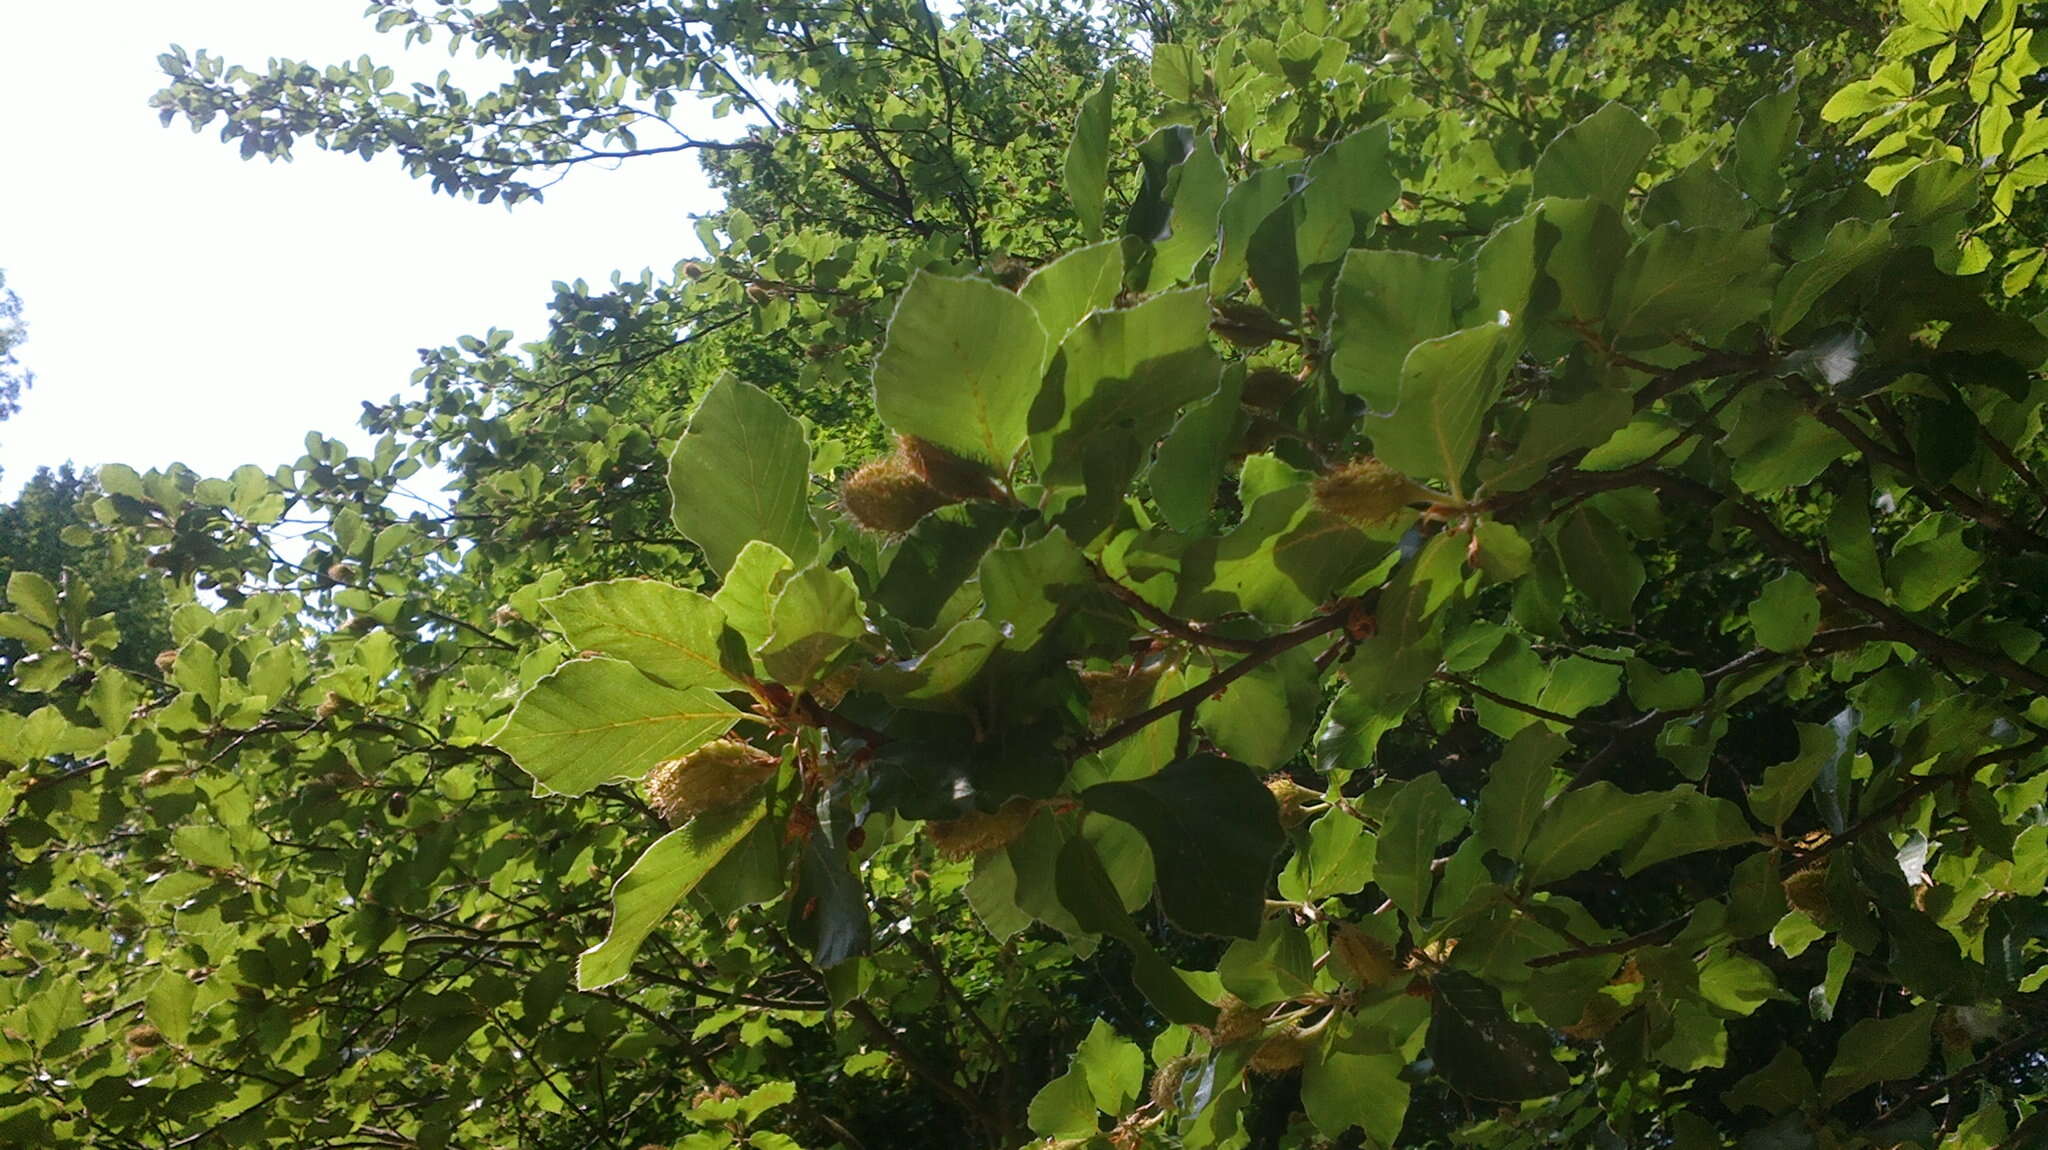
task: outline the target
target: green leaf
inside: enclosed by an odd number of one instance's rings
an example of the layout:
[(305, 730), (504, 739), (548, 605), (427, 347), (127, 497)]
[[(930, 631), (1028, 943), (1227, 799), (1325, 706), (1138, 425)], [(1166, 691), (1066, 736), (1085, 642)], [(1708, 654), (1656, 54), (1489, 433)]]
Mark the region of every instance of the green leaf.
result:
[(1777, 287), (1772, 312), (1771, 332), (1781, 338), (1801, 322), (1821, 298), (1836, 284), (1886, 256), (1892, 249), (1893, 243), (1889, 221), (1873, 222), (1851, 218), (1838, 221), (1827, 236), (1820, 252), (1789, 267)]
[(1215, 394), (1188, 407), (1159, 446), (1148, 475), (1152, 497), (1165, 521), (1176, 531), (1188, 534), (1205, 534), (1228, 460), (1228, 448), (1241, 416), (1242, 370), (1224, 371)]
[(1785, 389), (1750, 389), (1735, 404), (1733, 428), (1720, 445), (1733, 461), (1731, 474), (1743, 492), (1754, 494), (1807, 485), (1851, 450), (1842, 436), (1809, 415), (1800, 399)]
[(639, 671), (671, 687), (728, 686), (733, 682), (720, 663), (720, 637), (726, 629), (725, 615), (713, 601), (701, 594), (651, 579), (631, 578), (582, 585), (541, 602), (573, 649), (596, 652), (631, 663)]
[(1048, 335), (1031, 304), (999, 286), (982, 280), (950, 278), (920, 271), (907, 287), (891, 319), (885, 343), (873, 370), (877, 414), (894, 430), (926, 439), (958, 454), (1005, 470), (1027, 437), (1031, 406), (1039, 393)]
[(190, 978), (175, 970), (165, 970), (155, 981), (145, 1001), (146, 1018), (172, 1043), (182, 1045), (188, 1041), (193, 1011), (199, 988)]
[(1086, 493), (1058, 518), (1076, 539), (1091, 539), (1107, 526), (1130, 484), (1184, 407), (1216, 392), (1222, 365), (1208, 339), (1209, 304), (1206, 290), (1194, 289), (1155, 296), (1131, 308), (1093, 313), (1069, 334), (1048, 371), (1047, 384), (1031, 414), (1033, 457), (1047, 486), (1083, 487)]
[(1157, 867), (1161, 909), (1179, 927), (1192, 933), (1254, 938), (1258, 935), (1272, 863), (1285, 841), (1272, 795), (1245, 765), (1211, 755), (1199, 755), (1169, 765), (1158, 774), (1142, 780), (1099, 784), (1081, 792), (1087, 808), (1132, 824), (1147, 838)]
[(760, 540), (774, 545), (802, 565), (817, 553), (817, 528), (810, 516), (809, 466), (810, 450), (802, 425), (764, 391), (730, 376), (717, 383), (704, 397), (670, 455), (668, 480), (676, 529), (701, 547), (714, 570), (726, 572), (749, 541)]
[(1283, 167), (1265, 167), (1230, 189), (1219, 215), (1220, 246), (1211, 271), (1210, 287), (1212, 296), (1220, 299), (1233, 293), (1246, 275), (1247, 253), (1257, 228), (1287, 198), (1291, 173)]
[(1752, 198), (1767, 205), (1775, 204), (1782, 192), (1783, 186), (1780, 169), (1795, 140), (1798, 129), (1798, 95), (1796, 82), (1754, 101), (1746, 111), (1736, 127), (1732, 171), (1737, 184)]
[(1586, 198), (1621, 206), (1658, 137), (1634, 112), (1610, 102), (1592, 115), (1565, 130), (1546, 147), (1536, 163), (1533, 175), (1533, 195), (1537, 197)]
[(740, 844), (765, 814), (765, 799), (744, 806), (705, 814), (663, 836), (647, 848), (612, 888), (613, 917), (605, 940), (581, 953), (577, 962), (576, 982), (579, 989), (592, 990), (616, 983), (630, 972), (632, 961), (645, 939), (724, 857)]
[(1406, 782), (1389, 804), (1381, 820), (1375, 865), (1375, 881), (1393, 902), (1413, 918), (1423, 919), (1433, 884), (1433, 867), (1437, 848), (1464, 829), (1471, 815), (1433, 771)]
[(1689, 854), (1753, 842), (1756, 838), (1739, 808), (1731, 800), (1707, 796), (1695, 791), (1678, 792), (1674, 805), (1654, 820), (1642, 837), (1624, 849), (1618, 861), (1624, 877), (1630, 877), (1657, 863)]
[(767, 639), (771, 625), (770, 613), (784, 583), (796, 568), (795, 563), (773, 544), (754, 539), (745, 545), (729, 570), (721, 587), (711, 598), (731, 627), (743, 637), (749, 650), (756, 649)]
[(1608, 619), (1625, 622), (1633, 618), (1633, 604), (1646, 579), (1645, 568), (1625, 538), (1604, 513), (1589, 507), (1580, 507), (1557, 529), (1556, 544), (1571, 584), (1587, 597), (1597, 612)]
[(1562, 736), (1540, 725), (1525, 727), (1512, 738), (1490, 770), (1474, 818), (1475, 834), (1487, 847), (1510, 859), (1521, 857), (1541, 817), (1556, 773), (1553, 767), (1569, 748), (1569, 742)]
[(1838, 766), (1852, 750), (1842, 728), (1810, 723), (1797, 723), (1796, 728), (1800, 751), (1795, 758), (1765, 768), (1761, 784), (1749, 790), (1748, 800), (1752, 812), (1758, 821), (1775, 829), (1781, 828), (1825, 769)]
[(59, 625), (58, 601), (55, 587), (42, 574), (26, 570), (17, 570), (10, 573), (7, 580), (7, 599), (13, 610), (46, 630), (54, 631)]
[(1452, 332), (1456, 262), (1405, 251), (1361, 249), (1345, 255), (1335, 286), (1331, 333), (1330, 369), (1342, 390), (1364, 399), (1370, 412), (1391, 413), (1401, 404), (1403, 363), (1416, 345)]
[(1737, 1081), (1733, 1087), (1722, 1094), (1722, 1100), (1731, 1109), (1756, 1108), (1772, 1115), (1782, 1114), (1806, 1103), (1814, 1097), (1815, 1086), (1810, 1072), (1798, 1052), (1789, 1045), (1782, 1045), (1768, 1064)]
[(1511, 327), (1489, 322), (1415, 345), (1402, 365), (1399, 401), (1391, 415), (1366, 417), (1365, 425), (1378, 458), (1413, 478), (1435, 477), (1448, 484), (1455, 495), (1463, 492), (1464, 473), (1494, 401), (1498, 398), (1508, 370), (1519, 350), (1519, 339)]
[(1221, 751), (1232, 758), (1265, 770), (1280, 769), (1299, 751), (1312, 732), (1323, 699), (1312, 657), (1303, 649), (1293, 650), (1265, 663), (1197, 707), (1197, 722)]
[(1824, 1097), (1834, 1103), (1869, 1085), (1911, 1077), (1926, 1067), (1930, 1053), (1932, 1028), (1937, 1008), (1929, 1003), (1890, 1018), (1870, 1018), (1859, 1021), (1840, 1038), (1835, 1059), (1821, 1082)]
[(1103, 221), (1104, 192), (1107, 176), (1112, 107), (1117, 73), (1111, 69), (1091, 94), (1083, 100), (1066, 155), (1063, 172), (1066, 191), (1082, 224), (1084, 234), (1091, 238), (1101, 236)]
[(1552, 1057), (1550, 1034), (1538, 1024), (1514, 1022), (1495, 987), (1466, 972), (1446, 969), (1435, 978), (1426, 1048), (1437, 1072), (1452, 1089), (1471, 1097), (1507, 1103), (1557, 1094), (1570, 1084), (1570, 1074)]
[(866, 632), (858, 591), (849, 571), (813, 565), (789, 577), (771, 610), (771, 632), (759, 650), (762, 666), (774, 680), (794, 690), (811, 686), (823, 679), (846, 648)]
[(1750, 607), (1748, 617), (1761, 647), (1777, 653), (1792, 654), (1804, 649), (1812, 640), (1818, 628), (1820, 609), (1818, 597), (1811, 583), (1797, 572), (1787, 571), (1765, 585), (1756, 601)]
[[(1140, 290), (1159, 291), (1186, 280), (1217, 243), (1217, 224), (1228, 186), (1226, 170), (1207, 133), (1188, 132), (1184, 129), (1163, 129), (1139, 149), (1141, 158), (1146, 161), (1145, 178), (1148, 190), (1156, 181), (1165, 214), (1162, 227), (1139, 237), (1151, 243), (1151, 251), (1139, 264), (1145, 277)], [(1160, 151), (1168, 138), (1178, 139), (1182, 132), (1193, 139), (1189, 151), (1166, 154)], [(1132, 225), (1138, 224), (1134, 208)]]
[(1032, 1132), (1046, 1138), (1079, 1139), (1097, 1133), (1097, 1110), (1086, 1076), (1076, 1067), (1051, 1080), (1032, 1098), (1027, 1111), (1027, 1120)]
[(1121, 1036), (1105, 1021), (1097, 1019), (1075, 1052), (1072, 1067), (1082, 1073), (1095, 1108), (1116, 1119), (1129, 1112), (1142, 1090), (1144, 1081), (1144, 1053), (1136, 1044)]
[(1626, 348), (1654, 347), (1668, 342), (1674, 334), (1689, 330), (1710, 341), (1769, 310), (1775, 267), (1769, 249), (1770, 229), (1760, 228), (1739, 231), (1666, 225), (1651, 232), (1630, 250), (1614, 288), (1609, 310), (1609, 326), (1615, 346)]
[(1551, 802), (1522, 855), (1525, 883), (1534, 889), (1591, 867), (1636, 836), (1650, 821), (1670, 808), (1676, 800), (1673, 792), (1626, 793), (1603, 781), (1568, 791)]
[(486, 741), (507, 753), (547, 791), (578, 795), (609, 781), (640, 778), (657, 763), (679, 757), (728, 731), (739, 713), (711, 690), (699, 686), (680, 690), (661, 685), (620, 660), (601, 658), (570, 660), (543, 678), (522, 696), (510, 715)]
[(1339, 1138), (1350, 1126), (1362, 1127), (1373, 1145), (1395, 1146), (1401, 1132), (1410, 1101), (1410, 1085), (1401, 1077), (1406, 1061), (1400, 1053), (1349, 1053), (1332, 1049), (1310, 1056), (1303, 1069), (1300, 1101), (1309, 1118), (1323, 1134)]
[(1018, 294), (1033, 306), (1048, 338), (1044, 357), (1048, 362), (1068, 333), (1092, 311), (1112, 307), (1121, 287), (1125, 267), (1121, 241), (1109, 240), (1071, 251), (1034, 271)]
[(1144, 933), (1131, 920), (1092, 843), (1078, 835), (1068, 839), (1059, 850), (1056, 867), (1057, 901), (1072, 914), (1083, 930), (1115, 938), (1131, 949), (1133, 960), (1133, 983), (1168, 1022), (1212, 1026), (1217, 1016), (1216, 1008), (1195, 993), (1181, 974), (1158, 953)]
[(1632, 658), (1627, 661), (1626, 668), (1630, 700), (1637, 708), (1648, 710), (1682, 711), (1699, 705), (1705, 699), (1705, 682), (1699, 671), (1689, 667), (1666, 673), (1644, 660)]
[(170, 837), (171, 848), (181, 857), (197, 866), (225, 870), (236, 869), (238, 860), (228, 833), (222, 827), (200, 824), (189, 824), (173, 830)]
[(1983, 563), (1983, 556), (1964, 541), (1965, 523), (1956, 516), (1940, 513), (1922, 519), (1898, 541), (1885, 565), (1897, 604), (1907, 611), (1925, 611), (1969, 579)]

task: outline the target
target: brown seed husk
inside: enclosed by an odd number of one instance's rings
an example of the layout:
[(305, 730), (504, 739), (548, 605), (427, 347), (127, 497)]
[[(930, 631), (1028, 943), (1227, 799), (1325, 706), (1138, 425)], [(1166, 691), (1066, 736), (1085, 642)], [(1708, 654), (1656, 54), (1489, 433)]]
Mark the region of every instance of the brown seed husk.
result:
[(1210, 1033), (1212, 1045), (1220, 1047), (1253, 1037), (1264, 1029), (1264, 1011), (1245, 1003), (1233, 995), (1226, 994), (1218, 1003), (1219, 1016)]
[(913, 436), (898, 436), (899, 455), (906, 465), (936, 491), (952, 500), (990, 499), (997, 494), (991, 472), (981, 464), (958, 455), (932, 442)]
[(1599, 1040), (1612, 1030), (1627, 1010), (1613, 997), (1603, 993), (1595, 993), (1587, 1000), (1580, 1018), (1576, 1023), (1560, 1028), (1565, 1035), (1580, 1040)]
[(1266, 1038), (1254, 1052), (1249, 1062), (1249, 1068), (1255, 1073), (1270, 1075), (1282, 1074), (1301, 1066), (1304, 1061), (1306, 1043), (1292, 1027), (1279, 1031)]
[(1091, 722), (1098, 727), (1106, 726), (1142, 710), (1150, 700), (1164, 665), (1149, 667), (1134, 667), (1127, 670), (1084, 670), (1077, 674), (1087, 698)]
[(650, 804), (671, 824), (677, 824), (697, 814), (728, 806), (747, 798), (780, 765), (779, 757), (731, 739), (721, 739), (708, 743), (685, 756), (658, 764), (643, 783)]
[(1321, 800), (1322, 794), (1300, 785), (1283, 772), (1269, 776), (1265, 781), (1266, 787), (1274, 797), (1279, 808), (1279, 820), (1284, 827), (1299, 826), (1307, 817), (1306, 805)]
[(1163, 1064), (1154, 1074), (1149, 1091), (1150, 1100), (1157, 1109), (1166, 1112), (1172, 1112), (1178, 1109), (1180, 1087), (1188, 1070), (1198, 1063), (1199, 1059), (1192, 1055), (1182, 1055)]
[(1300, 388), (1302, 381), (1291, 373), (1271, 368), (1263, 368), (1252, 372), (1246, 377), (1242, 391), (1242, 402), (1249, 406), (1269, 410), (1276, 410), (1286, 403)]
[(1401, 972), (1391, 947), (1352, 923), (1340, 922), (1331, 936), (1330, 945), (1331, 962), (1336, 972), (1347, 981), (1365, 990), (1387, 983)]
[(1025, 798), (1013, 798), (993, 812), (974, 811), (955, 819), (927, 822), (924, 832), (942, 856), (957, 862), (1004, 848), (1020, 836), (1037, 810), (1038, 802)]
[(1315, 503), (1325, 511), (1360, 527), (1379, 527), (1392, 523), (1408, 511), (1410, 504), (1430, 500), (1431, 493), (1405, 475), (1372, 457), (1362, 457), (1342, 464), (1319, 477), (1311, 487)]
[(174, 668), (178, 659), (178, 651), (174, 649), (168, 649), (158, 653), (154, 661), (156, 667), (160, 673), (169, 674)]
[(1824, 927), (1832, 924), (1834, 919), (1832, 905), (1826, 890), (1826, 870), (1819, 868), (1798, 871), (1785, 877), (1781, 883), (1789, 906), (1805, 914), (1817, 924)]
[(862, 528), (882, 534), (899, 535), (907, 532), (926, 514), (952, 501), (928, 484), (899, 456), (889, 456), (870, 461), (854, 472), (841, 487), (840, 505)]
[(165, 1038), (157, 1027), (147, 1024), (142, 1024), (127, 1030), (125, 1037), (130, 1057), (139, 1057), (163, 1045)]

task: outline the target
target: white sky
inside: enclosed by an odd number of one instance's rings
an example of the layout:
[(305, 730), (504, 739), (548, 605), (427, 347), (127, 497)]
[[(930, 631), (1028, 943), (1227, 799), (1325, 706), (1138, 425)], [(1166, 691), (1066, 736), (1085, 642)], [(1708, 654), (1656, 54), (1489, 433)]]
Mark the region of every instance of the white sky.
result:
[[(640, 158), (614, 171), (579, 170), (541, 202), (512, 209), (434, 195), (387, 154), (369, 163), (300, 146), (290, 164), (243, 159), (211, 129), (163, 128), (146, 101), (162, 85), (155, 57), (172, 42), (257, 67), (273, 54), (323, 65), (367, 54), (397, 70), (400, 83), (451, 68), (460, 79), (492, 68), (437, 44), (407, 53), (362, 18), (363, 0), (0, 0), (0, 267), (23, 303), (31, 334), (18, 355), (38, 376), (20, 414), (0, 426), (0, 493), (9, 498), (39, 465), (123, 462), (142, 468), (182, 461), (204, 474), (223, 474), (245, 461), (271, 468), (298, 458), (306, 430), (317, 429), (365, 449), (359, 404), (405, 391), (420, 349), (503, 326), (521, 343), (543, 334), (553, 280), (606, 283), (613, 271), (663, 273), (699, 250), (689, 216), (718, 206), (692, 154)], [(708, 123), (696, 135), (735, 135), (740, 122)]]

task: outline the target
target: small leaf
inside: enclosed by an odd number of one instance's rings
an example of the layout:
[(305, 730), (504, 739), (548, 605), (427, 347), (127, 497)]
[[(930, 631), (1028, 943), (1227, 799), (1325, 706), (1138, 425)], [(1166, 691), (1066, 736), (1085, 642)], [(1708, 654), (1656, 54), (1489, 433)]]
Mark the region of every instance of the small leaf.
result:
[(1402, 364), (1399, 401), (1389, 416), (1367, 416), (1366, 427), (1378, 458), (1413, 478), (1439, 478), (1456, 493), (1462, 493), (1465, 470), (1520, 343), (1511, 326), (1487, 323), (1420, 343), (1411, 350)]
[(1840, 1100), (1869, 1085), (1910, 1077), (1919, 1073), (1927, 1065), (1931, 1044), (1931, 1030), (1937, 1008), (1930, 1002), (1905, 1013), (1888, 1018), (1869, 1018), (1858, 1022), (1841, 1037), (1835, 1058), (1822, 1081), (1823, 1094), (1832, 1102)]
[(906, 288), (891, 319), (885, 343), (873, 370), (877, 414), (893, 430), (927, 439), (951, 451), (1006, 470), (1028, 434), (1029, 412), (1039, 392), (1048, 336), (1030, 302), (985, 280), (950, 278), (920, 271)]
[(715, 571), (727, 572), (747, 542), (760, 539), (777, 547), (799, 564), (807, 563), (817, 552), (817, 528), (810, 516), (809, 470), (810, 450), (802, 425), (765, 391), (728, 376), (707, 392), (670, 455), (668, 479), (676, 528), (702, 548)]
[(1382, 818), (1375, 864), (1375, 881), (1391, 900), (1414, 918), (1423, 918), (1433, 883), (1433, 867), (1437, 848), (1464, 829), (1471, 815), (1433, 772), (1408, 781), (1394, 797)]
[(1066, 155), (1063, 169), (1065, 188), (1087, 236), (1092, 239), (1102, 234), (1104, 193), (1107, 176), (1112, 107), (1117, 75), (1112, 69), (1082, 104)]
[(741, 807), (707, 813), (666, 834), (647, 848), (612, 888), (613, 918), (605, 939), (579, 955), (576, 973), (577, 988), (590, 991), (617, 982), (629, 973), (632, 961), (647, 936), (700, 881), (747, 836), (765, 813), (765, 799)]
[(1760, 646), (1772, 652), (1791, 654), (1804, 649), (1812, 640), (1818, 628), (1820, 605), (1813, 585), (1797, 572), (1787, 571), (1766, 585), (1749, 610), (1749, 618)]
[(1157, 867), (1162, 911), (1178, 926), (1193, 933), (1255, 938), (1258, 934), (1272, 862), (1285, 842), (1274, 797), (1245, 765), (1208, 754), (1173, 763), (1156, 775), (1132, 782), (1103, 783), (1081, 792), (1086, 807), (1131, 824), (1147, 838)]
[(681, 756), (730, 730), (739, 713), (710, 689), (696, 687), (680, 690), (661, 685), (622, 661), (600, 658), (568, 661), (542, 679), (521, 697), (510, 715), (485, 741), (507, 753), (547, 791), (578, 795), (609, 781), (641, 778), (657, 763)]

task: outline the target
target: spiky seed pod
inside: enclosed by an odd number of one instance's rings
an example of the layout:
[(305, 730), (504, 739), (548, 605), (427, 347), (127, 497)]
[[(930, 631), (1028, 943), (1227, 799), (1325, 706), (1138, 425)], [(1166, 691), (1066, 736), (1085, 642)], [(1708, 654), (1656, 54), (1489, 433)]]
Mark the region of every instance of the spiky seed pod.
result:
[(1291, 374), (1274, 368), (1263, 368), (1247, 374), (1242, 391), (1242, 402), (1248, 406), (1268, 410), (1276, 410), (1285, 404), (1300, 388), (1302, 380)]
[(686, 261), (682, 266), (683, 275), (692, 280), (701, 279), (706, 272), (705, 265), (697, 261)]
[(492, 618), (494, 625), (501, 628), (510, 626), (523, 620), (524, 616), (513, 606), (507, 604), (501, 606), (494, 611)]
[(1172, 1112), (1178, 1109), (1180, 1088), (1188, 1071), (1201, 1061), (1191, 1054), (1184, 1054), (1166, 1062), (1155, 1071), (1149, 1089), (1150, 1100), (1155, 1107), (1164, 1112)]
[(1817, 924), (1824, 927), (1831, 926), (1834, 920), (1833, 907), (1826, 890), (1826, 872), (1824, 868), (1812, 868), (1795, 872), (1785, 877), (1781, 883), (1789, 906), (1805, 914)]
[(153, 1025), (143, 1024), (129, 1029), (124, 1037), (131, 1057), (140, 1057), (164, 1045), (165, 1038), (159, 1029)]
[(1029, 263), (1012, 256), (1002, 256), (990, 262), (988, 270), (992, 280), (1011, 292), (1020, 291), (1032, 274), (1033, 268)]
[(898, 439), (899, 456), (908, 467), (936, 491), (952, 500), (991, 499), (998, 494), (990, 470), (978, 463), (960, 456), (934, 443), (914, 436), (900, 435)]
[(343, 627), (346, 632), (359, 635), (367, 633), (378, 626), (378, 621), (373, 617), (362, 615), (354, 615), (349, 618)]
[(1318, 478), (1312, 486), (1314, 501), (1323, 510), (1362, 528), (1384, 526), (1398, 519), (1412, 503), (1431, 500), (1432, 493), (1397, 470), (1372, 457), (1361, 457), (1335, 467)]
[(1103, 727), (1143, 710), (1150, 699), (1164, 665), (1155, 665), (1150, 667), (1133, 667), (1127, 670), (1083, 670), (1077, 674), (1088, 702), (1090, 720), (1096, 727)]
[(1233, 995), (1225, 994), (1217, 1004), (1219, 1011), (1218, 1019), (1209, 1032), (1212, 1046), (1221, 1047), (1253, 1037), (1264, 1029), (1264, 1012), (1244, 1002)]
[(330, 580), (336, 583), (346, 584), (355, 581), (358, 573), (352, 565), (342, 562), (337, 562), (328, 566), (325, 573)]
[(887, 456), (870, 461), (855, 471), (841, 487), (840, 506), (863, 528), (881, 534), (899, 535), (907, 532), (925, 515), (951, 501), (927, 483), (899, 456)]
[(1035, 800), (1013, 797), (993, 812), (974, 811), (955, 819), (934, 821), (925, 824), (925, 834), (943, 857), (958, 861), (1002, 849), (1020, 837), (1039, 807)]
[(178, 652), (174, 649), (168, 649), (160, 652), (155, 658), (154, 663), (159, 673), (170, 674), (178, 661)]
[(827, 708), (836, 707), (853, 688), (858, 680), (858, 669), (848, 667), (836, 672), (812, 689), (811, 693), (816, 702)]
[(774, 298), (772, 291), (759, 283), (749, 283), (745, 289), (745, 293), (749, 300), (757, 305), (764, 305)]
[(1365, 990), (1387, 983), (1401, 972), (1391, 948), (1353, 923), (1339, 922), (1330, 940), (1331, 962), (1336, 972), (1347, 981)]
[(1308, 816), (1305, 806), (1322, 798), (1321, 794), (1300, 785), (1283, 772), (1268, 777), (1264, 783), (1279, 805), (1279, 818), (1282, 825), (1290, 828), (1300, 825)]
[(345, 702), (337, 692), (328, 691), (315, 711), (317, 719), (326, 719), (331, 717), (343, 709)]
[(181, 777), (181, 772), (173, 768), (161, 767), (154, 767), (146, 770), (137, 778), (138, 785), (143, 788), (151, 788), (168, 784)]
[(664, 819), (675, 825), (694, 815), (734, 804), (746, 798), (779, 767), (780, 757), (737, 740), (726, 738), (710, 741), (687, 755), (658, 764), (646, 777), (643, 786), (649, 802)]
[(1299, 1067), (1304, 1063), (1307, 1043), (1295, 1028), (1289, 1027), (1271, 1034), (1256, 1048), (1249, 1061), (1249, 1068), (1255, 1073), (1267, 1075), (1279, 1075)]

